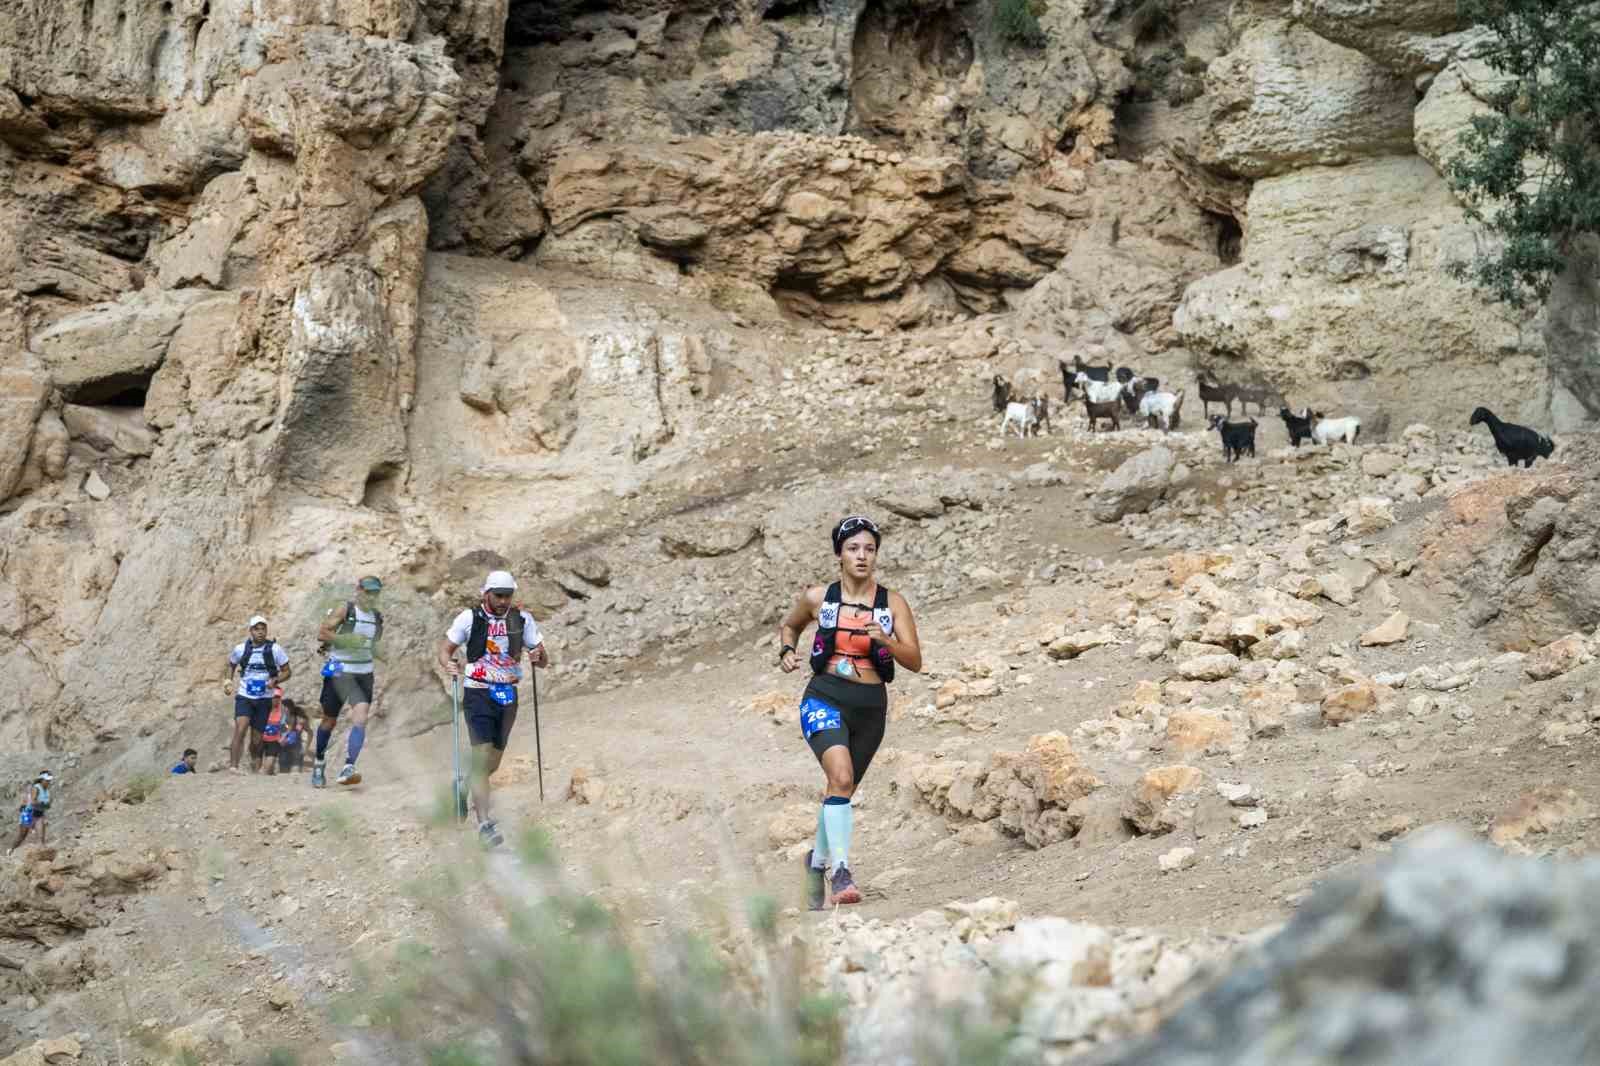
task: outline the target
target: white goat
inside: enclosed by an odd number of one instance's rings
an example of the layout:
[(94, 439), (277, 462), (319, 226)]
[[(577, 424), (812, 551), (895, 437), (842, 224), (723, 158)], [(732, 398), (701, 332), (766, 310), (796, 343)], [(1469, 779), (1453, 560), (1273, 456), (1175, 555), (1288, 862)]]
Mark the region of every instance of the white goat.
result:
[(1127, 387), (1119, 382), (1102, 382), (1093, 380), (1086, 373), (1079, 371), (1075, 378), (1076, 384), (1083, 389), (1085, 395), (1090, 402), (1098, 404), (1117, 403)]
[(1356, 444), (1361, 424), (1360, 418), (1353, 416), (1331, 419), (1326, 418), (1317, 412), (1311, 412), (1312, 425), (1311, 430), (1312, 439), (1315, 443), (1329, 445), (1340, 440), (1352, 445)]
[(1179, 390), (1175, 393), (1160, 391), (1144, 393), (1140, 398), (1138, 414), (1149, 423), (1153, 420), (1164, 432), (1171, 430), (1178, 419), (1183, 397), (1183, 390)]
[(1004, 437), (1008, 426), (1015, 424), (1019, 437), (1025, 438), (1029, 430), (1037, 428), (1037, 419), (1033, 402), (1011, 402), (1007, 403), (1000, 425), (1001, 432)]

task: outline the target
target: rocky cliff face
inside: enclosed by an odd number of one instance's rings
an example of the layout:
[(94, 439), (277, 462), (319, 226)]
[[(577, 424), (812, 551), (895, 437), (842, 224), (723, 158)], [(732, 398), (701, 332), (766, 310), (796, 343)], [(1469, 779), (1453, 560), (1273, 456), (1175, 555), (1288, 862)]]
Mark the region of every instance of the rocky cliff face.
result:
[[(606, 581), (571, 564), (603, 534), (739, 487), (701, 469), (707, 455), (749, 448), (747, 403), (824, 349), (850, 363), (913, 352), (930, 374), (960, 358), (1053, 374), (1058, 355), (1268, 379), (1302, 402), (1368, 415), (1454, 419), (1492, 396), (1507, 416), (1577, 425), (1600, 408), (1583, 354), (1595, 347), (1592, 256), (1565, 284), (1547, 319), (1511, 316), (1446, 275), (1477, 241), (1438, 174), (1483, 82), (1449, 4), (1054, 2), (1042, 6), (1043, 47), (1005, 41), (989, 6), (842, 0), (715, 7), (647, 0), (595, 8), (553, 0), (20, 0), (0, 12), (0, 666), (0, 739), (15, 746), (74, 744), (159, 724), (220, 670), (221, 652), (253, 609), (304, 631), (319, 591), (369, 569), (392, 575), (410, 616), (398, 646), (418, 649), (486, 560), (509, 560), (543, 576), (533, 595), (547, 611), (581, 607)], [(579, 660), (627, 653), (598, 623), (574, 639)], [(429, 692), (420, 664), (396, 683)]]

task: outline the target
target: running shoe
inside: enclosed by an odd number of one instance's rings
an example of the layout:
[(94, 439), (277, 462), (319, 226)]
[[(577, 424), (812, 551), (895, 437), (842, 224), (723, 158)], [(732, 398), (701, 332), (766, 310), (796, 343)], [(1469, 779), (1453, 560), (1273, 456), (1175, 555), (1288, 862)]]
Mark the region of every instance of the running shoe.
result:
[(815, 911), (825, 909), (825, 871), (812, 865), (814, 851), (808, 850), (805, 859), (808, 909)]
[(495, 848), (504, 843), (503, 837), (499, 831), (496, 823), (492, 820), (479, 823), (478, 833), (480, 841), (486, 848)]
[(337, 776), (336, 783), (341, 786), (350, 786), (359, 784), (362, 780), (361, 775), (353, 764), (346, 763)]
[(312, 788), (324, 788), (326, 784), (324, 767), (321, 764), (313, 766), (310, 783)]
[(831, 880), (831, 892), (832, 902), (837, 905), (847, 905), (861, 902), (861, 892), (855, 884), (847, 867), (841, 866), (834, 871)]

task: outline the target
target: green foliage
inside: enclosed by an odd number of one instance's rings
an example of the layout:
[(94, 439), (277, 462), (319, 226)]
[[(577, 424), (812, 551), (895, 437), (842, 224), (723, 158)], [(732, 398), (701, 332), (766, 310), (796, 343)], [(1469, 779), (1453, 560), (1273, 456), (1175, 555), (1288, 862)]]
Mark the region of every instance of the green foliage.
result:
[(1472, 86), (1493, 113), (1474, 117), (1458, 143), (1462, 150), (1447, 166), (1447, 178), (1467, 203), (1468, 215), (1500, 239), (1489, 252), (1455, 270), (1518, 309), (1547, 298), (1575, 237), (1600, 232), (1600, 15), (1592, 0), (1458, 0), (1465, 20), (1489, 29), (1493, 35), (1478, 56), (1499, 76), (1492, 84)]
[(1043, 0), (994, 0), (994, 27), (1001, 39), (1029, 48), (1043, 48), (1048, 40), (1038, 18), (1045, 13), (1047, 7)]

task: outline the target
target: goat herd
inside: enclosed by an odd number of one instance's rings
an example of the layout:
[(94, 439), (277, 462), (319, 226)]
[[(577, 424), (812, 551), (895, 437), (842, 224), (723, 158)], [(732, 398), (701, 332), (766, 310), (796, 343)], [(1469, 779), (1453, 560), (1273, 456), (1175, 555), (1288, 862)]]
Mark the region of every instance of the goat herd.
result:
[[(1247, 453), (1254, 458), (1257, 421), (1248, 415), (1247, 404), (1253, 403), (1263, 417), (1269, 403), (1277, 403), (1292, 446), (1298, 448), (1302, 441), (1328, 445), (1341, 442), (1356, 445), (1362, 421), (1356, 416), (1329, 418), (1308, 406), (1298, 415), (1290, 410), (1282, 393), (1269, 385), (1221, 384), (1200, 372), (1196, 384), (1209, 427), (1220, 434), (1225, 462), (1232, 462)], [(1121, 430), (1121, 414), (1126, 413), (1143, 420), (1147, 426), (1168, 432), (1179, 427), (1185, 390), (1161, 391), (1158, 379), (1139, 375), (1129, 367), (1092, 366), (1075, 357), (1071, 366), (1059, 359), (1066, 404), (1071, 402), (1075, 390), (1081, 391), (1091, 433), (1101, 419), (1109, 421), (1114, 430)], [(993, 378), (993, 406), (1002, 415), (1000, 429), (1003, 436), (1014, 426), (1019, 437), (1051, 431), (1050, 410), (1042, 373), (1032, 367), (1018, 372), (1014, 382), (997, 373)], [(1550, 457), (1555, 447), (1550, 438), (1524, 426), (1503, 422), (1486, 408), (1478, 407), (1472, 414), (1468, 425), (1488, 424), (1497, 448), (1511, 465), (1531, 466), (1535, 457)], [(1247, 421), (1228, 422), (1235, 400)], [(1211, 415), (1208, 408), (1213, 401), (1224, 405), (1224, 414)]]

